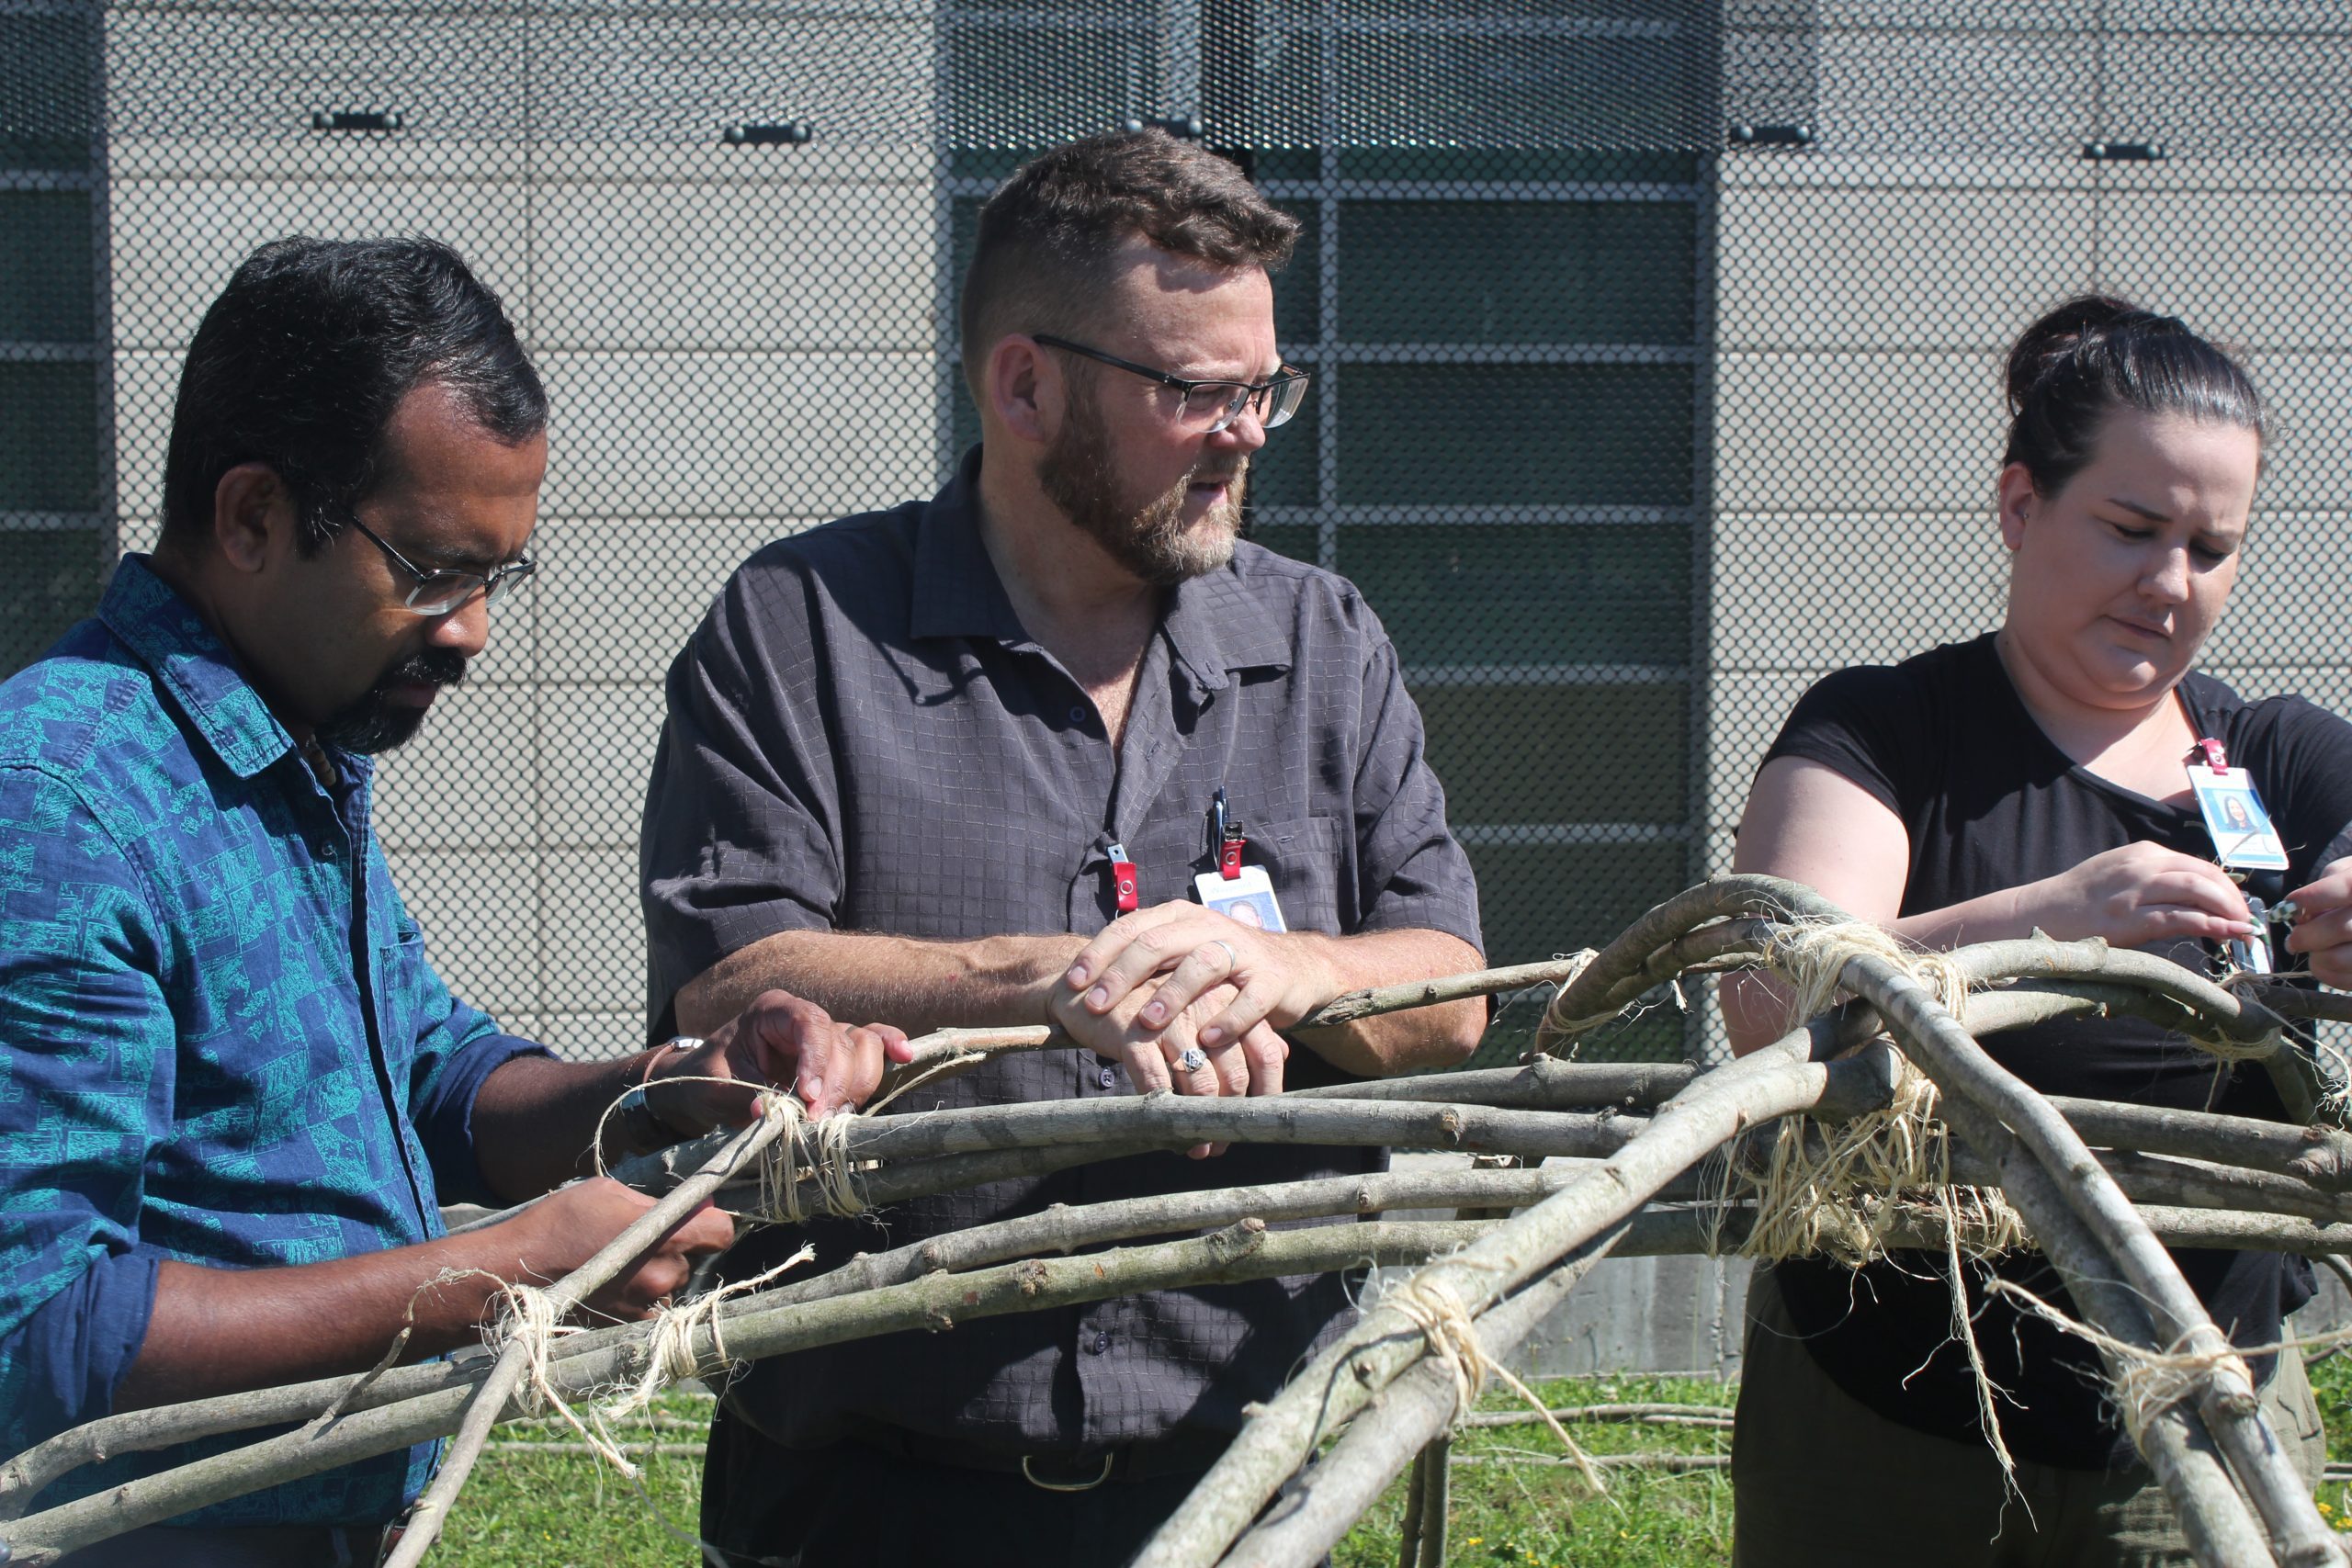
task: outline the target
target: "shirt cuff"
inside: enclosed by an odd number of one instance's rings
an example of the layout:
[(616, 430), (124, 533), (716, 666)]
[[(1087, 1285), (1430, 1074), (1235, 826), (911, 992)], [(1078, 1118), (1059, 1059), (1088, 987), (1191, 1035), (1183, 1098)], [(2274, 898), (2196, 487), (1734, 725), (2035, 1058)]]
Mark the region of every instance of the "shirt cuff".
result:
[(436, 1195), (440, 1203), (467, 1202), (503, 1207), (504, 1201), (490, 1190), (481, 1174), (475, 1150), (472, 1122), (474, 1104), (481, 1086), (498, 1068), (523, 1055), (552, 1058), (554, 1054), (539, 1043), (503, 1033), (490, 1033), (458, 1046), (435, 1077), (432, 1088), (414, 1113), (414, 1123), (434, 1174)]
[(22, 1392), (17, 1407), (0, 1424), (22, 1448), (89, 1420), (113, 1414), (116, 1393), (139, 1355), (152, 1316), (162, 1255), (149, 1251), (99, 1255), (74, 1280), (38, 1307), (0, 1345), (0, 1386), (12, 1382)]

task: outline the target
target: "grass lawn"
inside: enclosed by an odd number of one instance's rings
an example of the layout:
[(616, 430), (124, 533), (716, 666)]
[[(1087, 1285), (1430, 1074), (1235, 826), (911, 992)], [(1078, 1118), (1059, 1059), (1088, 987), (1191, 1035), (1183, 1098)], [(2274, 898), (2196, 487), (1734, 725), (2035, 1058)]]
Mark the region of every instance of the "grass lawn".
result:
[[(1448, 1561), (1472, 1568), (1666, 1568), (1725, 1562), (1729, 1554), (1733, 1499), (1727, 1471), (1611, 1470), (1609, 1496), (1589, 1496), (1545, 1427), (1532, 1425), (1465, 1431), (1455, 1442), (1459, 1462), (1453, 1470)], [(582, 1453), (534, 1453), (511, 1446), (486, 1456), (447, 1531), (450, 1560), (475, 1568), (604, 1568), (607, 1565), (695, 1563), (695, 1553), (672, 1537), (628, 1483)], [(1726, 1407), (1735, 1390), (1714, 1382), (1626, 1377), (1559, 1381), (1537, 1385), (1538, 1393), (1553, 1405), (1653, 1403)], [(1569, 1429), (1589, 1453), (1728, 1454), (1730, 1433), (1718, 1427), (1582, 1422)], [(1400, 1480), (1334, 1553), (1338, 1568), (1392, 1568), (1403, 1509)], [(700, 1466), (697, 1453), (643, 1455), (646, 1495), (683, 1529), (693, 1529)], [(2352, 1351), (2313, 1366), (2311, 1374), (2329, 1427), (2331, 1459), (2352, 1461)], [(659, 1427), (636, 1426), (624, 1434), (630, 1442), (697, 1445), (710, 1401), (673, 1394), (655, 1415)], [(2352, 1530), (2352, 1483), (2333, 1481), (2321, 1488), (2321, 1506), (2338, 1529)], [(1481, 1407), (1496, 1412), (1520, 1408), (1509, 1393), (1490, 1393)], [(559, 1441), (571, 1434), (544, 1428), (516, 1430), (514, 1436)]]

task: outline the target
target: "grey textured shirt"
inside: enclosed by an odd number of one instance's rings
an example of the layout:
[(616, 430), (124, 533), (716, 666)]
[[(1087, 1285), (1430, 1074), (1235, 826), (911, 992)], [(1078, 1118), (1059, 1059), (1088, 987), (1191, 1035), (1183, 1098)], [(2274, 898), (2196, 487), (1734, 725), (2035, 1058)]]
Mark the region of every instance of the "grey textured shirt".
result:
[[(1207, 812), (1221, 784), (1294, 929), (1340, 934), (1420, 927), (1479, 942), (1475, 886), (1423, 754), (1423, 729), (1380, 623), (1344, 580), (1242, 542), (1229, 566), (1174, 588), (1143, 663), (1122, 748), (1114, 751), (1085, 692), (1021, 626), (975, 525), (977, 451), (938, 498), (835, 522), (764, 547), (737, 571), (668, 675), (668, 715), (649, 794), (641, 848), (653, 1019), (667, 1021), (678, 988), (728, 953), (783, 930), (852, 930), (954, 941), (1012, 932), (1095, 932), (1116, 914), (1107, 846), (1122, 841), (1136, 865), (1143, 905), (1190, 897), (1194, 874), (1215, 869)], [(757, 1363), (731, 1403), (773, 1440), (808, 1447), (837, 1437), (842, 1415), (1022, 1451), (1090, 1450), (1160, 1438), (1179, 1427), (1235, 1431), (1244, 1404), (1268, 1395), (1347, 1307), (1337, 1276), (1165, 1292), (865, 1341)], [(810, 1227), (821, 1267), (954, 1229), (1066, 1203), (1380, 1169), (1381, 1151), (1238, 1147), (1204, 1162), (1160, 1153), (956, 1193)], [(884, 1112), (1128, 1094), (1125, 1068), (1076, 1048), (1020, 1055), (906, 1096)], [(777, 1236), (737, 1248), (729, 1268), (746, 1272), (800, 1238)], [(1339, 1076), (1308, 1051), (1294, 1050), (1285, 1076), (1294, 1086)]]

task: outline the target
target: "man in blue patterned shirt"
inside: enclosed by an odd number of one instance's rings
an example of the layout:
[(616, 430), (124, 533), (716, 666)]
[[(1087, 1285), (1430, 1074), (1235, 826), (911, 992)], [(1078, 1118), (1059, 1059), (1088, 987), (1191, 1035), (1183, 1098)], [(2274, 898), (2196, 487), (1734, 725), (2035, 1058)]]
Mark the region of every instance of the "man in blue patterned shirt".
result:
[[(631, 1088), (646, 1089), (605, 1143), (608, 1158), (750, 1116), (750, 1089), (683, 1077), (792, 1084), (819, 1115), (870, 1092), (897, 1032), (839, 1027), (814, 1006), (772, 992), (705, 1042), (672, 1042), (623, 1063), (564, 1064), (453, 997), (431, 968), (370, 828), (371, 754), (403, 741), (486, 641), (488, 604), (524, 576), (546, 456), (546, 397), (498, 302), (447, 248), (428, 242), (285, 240), (250, 256), (199, 327), (183, 375), (167, 461), (164, 533), (155, 556), (124, 559), (97, 612), (0, 694), (0, 1455), (107, 1413), (367, 1368), (413, 1312), (415, 1353), (439, 1352), (474, 1338), (497, 1280), (560, 1277), (650, 1205), (612, 1180), (580, 1181), (498, 1225), (447, 1237), (437, 1205), (457, 1199), (514, 1203), (586, 1172), (602, 1111)], [(288, 1483), (74, 1554), (74, 1565), (370, 1562), (383, 1528), (421, 1489), (435, 1453), (431, 1445)], [(591, 1304), (614, 1316), (642, 1315), (732, 1232), (708, 1209), (679, 1226)], [(61, 1480), (38, 1506), (249, 1440), (232, 1437), (120, 1458)]]

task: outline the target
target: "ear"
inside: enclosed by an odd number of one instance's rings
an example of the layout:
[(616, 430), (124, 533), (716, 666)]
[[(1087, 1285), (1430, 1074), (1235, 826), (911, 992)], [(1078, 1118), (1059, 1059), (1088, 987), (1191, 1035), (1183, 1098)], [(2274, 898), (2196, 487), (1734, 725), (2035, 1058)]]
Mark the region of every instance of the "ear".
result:
[(2022, 463), (2011, 463), (2002, 469), (1997, 487), (1998, 517), (2004, 546), (2013, 553), (2020, 548), (2030, 522), (2039, 506), (2040, 499), (2029, 472)]
[(282, 547), (291, 544), (295, 525), (293, 499), (276, 470), (263, 463), (242, 463), (225, 471), (216, 486), (211, 533), (223, 558), (233, 571), (258, 573), (270, 558), (274, 541)]
[(989, 412), (1009, 434), (1019, 440), (1041, 445), (1051, 440), (1061, 420), (1068, 387), (1059, 367), (1033, 337), (1016, 333), (1000, 340), (990, 353), (984, 382)]

